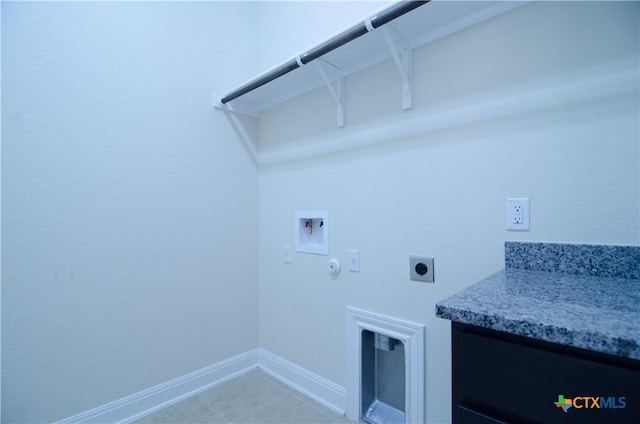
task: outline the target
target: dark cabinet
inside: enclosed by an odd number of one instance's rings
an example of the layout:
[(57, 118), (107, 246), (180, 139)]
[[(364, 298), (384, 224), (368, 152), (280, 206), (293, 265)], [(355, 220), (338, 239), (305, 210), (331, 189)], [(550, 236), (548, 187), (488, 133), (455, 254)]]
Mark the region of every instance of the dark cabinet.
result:
[(452, 422), (460, 424), (481, 423), (640, 423), (640, 361), (583, 350), (453, 322), (452, 327), (452, 358), (453, 372)]

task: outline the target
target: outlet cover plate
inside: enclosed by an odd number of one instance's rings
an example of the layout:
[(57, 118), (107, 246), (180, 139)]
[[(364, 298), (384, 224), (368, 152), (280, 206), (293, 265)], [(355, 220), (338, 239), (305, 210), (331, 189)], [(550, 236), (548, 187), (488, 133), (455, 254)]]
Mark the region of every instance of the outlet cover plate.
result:
[(422, 282), (427, 282), (434, 283), (434, 258), (427, 256), (418, 256), (410, 255), (410, 280)]
[(349, 271), (354, 272), (360, 272), (360, 259), (359, 250), (353, 249), (349, 249), (348, 254), (349, 252), (349, 262), (348, 267)]
[(530, 198), (509, 198), (506, 202), (506, 228), (510, 231), (529, 231), (530, 227)]
[(283, 263), (291, 264), (291, 246), (289, 245), (283, 245), (282, 255), (282, 259)]

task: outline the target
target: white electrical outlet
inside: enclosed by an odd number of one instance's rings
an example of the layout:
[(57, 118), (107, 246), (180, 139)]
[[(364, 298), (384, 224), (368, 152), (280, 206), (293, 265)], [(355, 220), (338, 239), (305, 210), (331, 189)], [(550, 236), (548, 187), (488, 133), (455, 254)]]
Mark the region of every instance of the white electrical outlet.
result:
[(360, 272), (360, 264), (359, 251), (354, 249), (350, 249), (349, 252), (349, 260), (348, 267), (349, 271), (356, 272)]
[(530, 213), (530, 202), (529, 198), (508, 198), (506, 204), (506, 226), (507, 230), (516, 231), (529, 231)]

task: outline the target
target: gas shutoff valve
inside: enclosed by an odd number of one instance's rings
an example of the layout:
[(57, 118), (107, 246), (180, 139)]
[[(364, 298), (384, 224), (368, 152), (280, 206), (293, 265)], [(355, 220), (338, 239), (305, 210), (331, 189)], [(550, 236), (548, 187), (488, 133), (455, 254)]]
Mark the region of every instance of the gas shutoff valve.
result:
[(339, 274), (340, 270), (340, 264), (338, 260), (334, 258), (328, 262), (328, 272), (333, 275), (335, 275)]

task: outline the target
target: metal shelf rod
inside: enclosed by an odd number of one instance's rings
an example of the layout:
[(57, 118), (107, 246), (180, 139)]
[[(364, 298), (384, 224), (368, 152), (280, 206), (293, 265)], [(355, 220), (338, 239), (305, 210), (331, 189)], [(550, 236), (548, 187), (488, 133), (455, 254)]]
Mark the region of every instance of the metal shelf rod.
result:
[(405, 0), (396, 3), (372, 17), (351, 27), (318, 46), (313, 48), (307, 52), (277, 67), (265, 74), (251, 81), (226, 95), (220, 99), (220, 104), (225, 104), (266, 84), (324, 55), (361, 36), (429, 2), (430, 0), (411, 1)]

